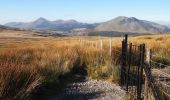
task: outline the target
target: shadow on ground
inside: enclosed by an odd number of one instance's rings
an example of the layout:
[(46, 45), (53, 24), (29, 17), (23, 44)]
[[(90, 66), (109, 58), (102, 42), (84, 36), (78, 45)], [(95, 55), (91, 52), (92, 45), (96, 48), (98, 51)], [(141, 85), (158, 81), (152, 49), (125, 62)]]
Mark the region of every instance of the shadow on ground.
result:
[[(95, 94), (83, 94), (79, 93), (73, 94), (61, 94), (61, 93), (63, 89), (64, 88), (65, 88), (67, 84), (72, 84), (74, 82), (82, 82), (86, 81), (87, 75), (88, 75), (87, 71), (87, 67), (85, 63), (82, 63), (80, 66), (80, 63), (79, 58), (74, 65), (74, 66), (71, 72), (68, 73), (63, 75), (60, 75), (54, 79), (58, 81), (56, 82), (52, 82), (48, 84), (41, 86), (36, 93), (32, 94), (31, 100), (51, 100), (51, 99), (55, 94), (55, 96), (57, 95), (60, 97), (56, 99), (53, 100), (76, 100), (74, 99), (70, 99), (76, 97), (77, 99), (77, 96), (83, 97), (83, 98), (87, 96), (85, 95), (91, 96)], [(84, 99), (82, 100), (86, 100), (88, 99)]]

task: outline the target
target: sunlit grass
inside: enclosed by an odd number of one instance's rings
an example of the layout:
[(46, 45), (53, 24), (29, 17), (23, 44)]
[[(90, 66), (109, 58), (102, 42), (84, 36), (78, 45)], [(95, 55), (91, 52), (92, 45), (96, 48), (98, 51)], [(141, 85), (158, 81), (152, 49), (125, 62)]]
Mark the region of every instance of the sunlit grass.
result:
[[(88, 44), (84, 44), (80, 43), (79, 39), (86, 40), (100, 40), (102, 37), (66, 37), (62, 38), (51, 38), (29, 39), (16, 38), (8, 39), (1, 39), (0, 44), (0, 99), (10, 100), (12, 98), (14, 99), (29, 98), (32, 93), (38, 91), (38, 88), (46, 84), (55, 83), (55, 88), (60, 88), (60, 84), (64, 84), (59, 79), (60, 76), (65, 75), (74, 71), (78, 69), (85, 69), (87, 72), (87, 77), (94, 79), (103, 79), (110, 80), (116, 83), (119, 81), (119, 75), (118, 66), (120, 62), (120, 52), (116, 52), (121, 50), (121, 38), (112, 38), (112, 57), (110, 57), (109, 52), (109, 48), (108, 41), (105, 41), (104, 46), (102, 51), (100, 47), (100, 41), (97, 47), (95, 43), (93, 47)], [(168, 62), (165, 64), (169, 64), (170, 52), (170, 35), (157, 35), (153, 36), (149, 35), (148, 36), (130, 37), (129, 39), (129, 43), (138, 44), (145, 43), (147, 48), (152, 49), (154, 55), (160, 57), (154, 60), (162, 62)], [(105, 36), (104, 40), (109, 40)], [(166, 57), (163, 60), (162, 57)]]

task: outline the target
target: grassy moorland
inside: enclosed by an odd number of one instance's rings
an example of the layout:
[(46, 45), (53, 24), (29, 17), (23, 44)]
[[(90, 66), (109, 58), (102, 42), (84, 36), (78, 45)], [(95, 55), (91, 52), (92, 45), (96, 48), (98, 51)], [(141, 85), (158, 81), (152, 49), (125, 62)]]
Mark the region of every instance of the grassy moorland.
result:
[[(133, 38), (130, 38), (130, 41), (133, 43), (137, 44), (141, 43), (145, 43), (147, 48), (151, 49), (152, 51), (152, 58), (154, 61), (168, 65), (170, 65), (170, 36), (169, 34), (167, 35), (155, 35), (141, 36)], [(158, 65), (153, 65), (156, 67), (161, 67)], [(170, 73), (169, 69), (170, 70), (168, 67), (169, 70), (167, 70), (167, 73)], [(166, 66), (161, 66), (164, 67)]]
[[(96, 78), (103, 77), (101, 78), (109, 77), (110, 71), (109, 73), (108, 65), (111, 63), (108, 61), (111, 61), (108, 55), (105, 55), (107, 51), (103, 50), (102, 51), (92, 47), (82, 45), (76, 40), (70, 38), (65, 40), (58, 38), (57, 39), (53, 38), (46, 39), (5, 39), (1, 42), (0, 57), (0, 94), (2, 99), (20, 99), (28, 97), (29, 98), (31, 94), (35, 93), (43, 86), (48, 88), (52, 88), (59, 89), (63, 83), (63, 80), (60, 78), (75, 72), (84, 70), (84, 74), (88, 73), (89, 77)], [(100, 70), (95, 70), (98, 68)]]
[[(70, 80), (72, 73), (81, 72), (81, 74), (86, 75), (90, 78), (95, 79), (103, 79), (110, 80), (114, 82), (118, 82), (119, 78), (118, 70), (116, 65), (120, 57), (118, 53), (114, 53), (119, 50), (120, 50), (121, 38), (113, 38), (113, 50), (112, 52), (114, 60), (109, 55), (109, 50), (107, 44), (104, 44), (104, 49), (102, 50), (95, 46), (91, 46), (88, 44), (81, 44), (78, 39), (98, 40), (98, 37), (69, 37), (67, 38), (0, 38), (0, 99), (10, 100), (14, 99), (18, 100), (24, 98), (29, 100), (32, 94), (37, 94), (43, 87), (56, 89), (57, 90), (61, 88), (63, 84), (63, 81)], [(129, 37), (131, 43), (137, 44), (142, 43), (146, 43), (147, 47), (151, 48), (153, 50), (154, 54), (158, 56), (157, 60), (169, 63), (170, 53), (170, 35), (147, 35), (149, 36)], [(102, 38), (107, 39), (108, 38)]]

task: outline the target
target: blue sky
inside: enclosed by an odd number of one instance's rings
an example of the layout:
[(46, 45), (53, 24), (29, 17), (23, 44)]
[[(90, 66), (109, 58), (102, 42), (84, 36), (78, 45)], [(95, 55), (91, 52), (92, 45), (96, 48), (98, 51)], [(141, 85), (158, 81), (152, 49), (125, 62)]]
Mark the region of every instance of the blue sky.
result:
[(120, 16), (126, 16), (130, 17), (131, 16), (146, 20), (157, 21), (170, 21), (170, 0), (0, 0), (0, 24), (3, 24), (7, 22), (16, 21), (31, 21), (36, 19), (40, 17), (42, 17), (46, 18), (50, 20), (63, 19), (74, 19), (79, 21), (92, 23), (95, 22), (100, 22), (112, 19), (115, 17)]

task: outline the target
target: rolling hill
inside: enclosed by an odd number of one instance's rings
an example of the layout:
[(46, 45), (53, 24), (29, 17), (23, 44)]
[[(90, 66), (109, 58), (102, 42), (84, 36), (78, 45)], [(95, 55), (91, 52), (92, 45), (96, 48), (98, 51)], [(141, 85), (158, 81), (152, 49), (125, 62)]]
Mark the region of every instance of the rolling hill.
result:
[(1, 29), (8, 28), (2, 25), (0, 25), (0, 29)]
[(140, 20), (134, 17), (128, 17), (120, 16), (116, 18), (109, 21), (103, 23), (99, 25), (95, 28), (95, 31), (109, 31), (124, 32), (140, 33), (167, 33), (169, 30), (169, 28), (165, 26), (152, 22), (144, 20)]
[[(166, 33), (170, 32), (170, 29), (166, 26), (162, 25), (152, 22), (144, 20), (141, 20), (134, 17), (130, 17), (120, 16), (109, 21), (101, 23), (97, 23), (91, 24), (79, 22), (75, 20), (60, 20), (50, 21), (44, 18), (40, 18), (34, 21), (25, 23), (26, 22), (11, 22), (4, 25), (6, 26), (16, 28), (28, 29), (41, 30), (45, 30), (61, 32), (68, 34), (67, 33), (73, 34), (72, 33), (83, 34), (89, 32), (89, 30), (92, 30), (92, 32), (116, 32), (121, 33), (119, 32), (137, 33), (149, 33), (153, 34), (158, 33)], [(76, 29), (76, 33), (75, 31)], [(77, 31), (78, 29), (78, 33)]]
[(61, 31), (70, 31), (77, 28), (93, 28), (96, 26), (93, 24), (82, 23), (74, 20), (62, 20), (50, 21), (44, 18), (40, 18), (36, 20), (35, 21), (26, 23), (22, 22), (11, 22), (4, 25), (7, 26), (17, 28), (32, 29), (46, 30)]

